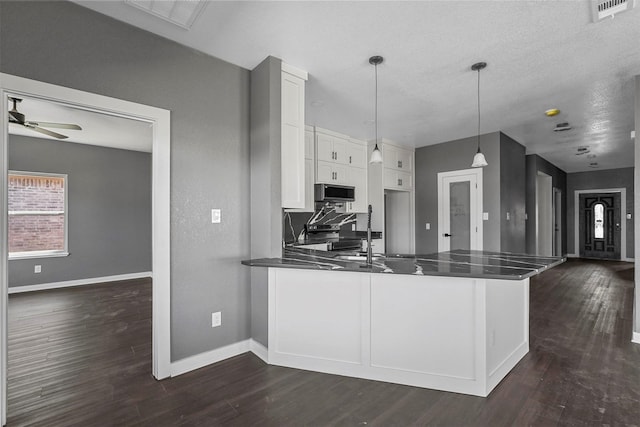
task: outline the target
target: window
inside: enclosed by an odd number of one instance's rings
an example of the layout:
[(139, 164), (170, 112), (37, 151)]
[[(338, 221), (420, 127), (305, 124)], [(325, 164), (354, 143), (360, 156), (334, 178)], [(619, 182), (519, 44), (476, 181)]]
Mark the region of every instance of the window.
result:
[(33, 257), (62, 256), (68, 255), (67, 248), (67, 176), (60, 174), (10, 171), (8, 177), (8, 246), (10, 259)]
[(604, 205), (601, 203), (597, 203), (594, 207), (594, 238), (600, 239), (604, 238)]

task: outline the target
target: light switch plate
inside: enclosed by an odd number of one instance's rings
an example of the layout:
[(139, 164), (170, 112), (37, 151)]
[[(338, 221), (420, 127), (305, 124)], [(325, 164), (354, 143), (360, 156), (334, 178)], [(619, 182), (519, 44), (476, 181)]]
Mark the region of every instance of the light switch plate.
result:
[(632, 215), (631, 213), (627, 213), (626, 215), (626, 219), (630, 220), (631, 218), (632, 220)]
[(482, 217), (483, 215), (483, 220), (489, 220), (489, 213), (487, 212), (483, 212)]
[(212, 209), (211, 212), (211, 219), (212, 223), (220, 223), (221, 221), (221, 210), (219, 209)]
[(431, 226), (430, 228), (430, 223), (426, 223), (425, 225), (425, 229), (428, 230), (430, 230)]

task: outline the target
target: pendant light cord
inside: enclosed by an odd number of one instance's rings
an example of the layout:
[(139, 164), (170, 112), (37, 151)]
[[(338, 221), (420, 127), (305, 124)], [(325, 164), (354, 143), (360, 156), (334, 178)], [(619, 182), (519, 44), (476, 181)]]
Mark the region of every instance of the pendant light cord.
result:
[(480, 150), (480, 68), (478, 68), (477, 73), (478, 73), (477, 86), (477, 101), (478, 121), (478, 128), (477, 137), (478, 153)]
[(378, 79), (377, 68), (378, 64), (376, 62), (375, 67), (375, 118), (374, 116), (375, 124), (375, 142), (377, 148), (378, 134)]

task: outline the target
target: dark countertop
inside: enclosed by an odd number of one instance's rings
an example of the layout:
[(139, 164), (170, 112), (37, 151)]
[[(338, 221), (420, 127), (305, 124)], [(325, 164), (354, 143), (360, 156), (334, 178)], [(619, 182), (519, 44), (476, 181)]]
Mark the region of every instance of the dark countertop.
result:
[(424, 255), (396, 255), (374, 256), (373, 266), (367, 266), (365, 255), (353, 260), (348, 260), (340, 257), (356, 255), (358, 253), (329, 252), (290, 247), (286, 247), (282, 258), (265, 258), (241, 261), (246, 266), (326, 270), (349, 271), (372, 273), (427, 275), (497, 279), (519, 280), (530, 277), (565, 261), (564, 257), (544, 257), (532, 255), (481, 251), (458, 250)]

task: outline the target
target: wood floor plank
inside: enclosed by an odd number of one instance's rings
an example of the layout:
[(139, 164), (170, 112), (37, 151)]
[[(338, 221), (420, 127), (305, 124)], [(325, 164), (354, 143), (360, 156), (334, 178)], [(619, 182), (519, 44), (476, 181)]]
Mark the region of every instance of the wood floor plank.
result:
[(171, 379), (156, 381), (151, 375), (151, 282), (144, 279), (82, 287), (9, 295), (8, 401), (8, 426), (354, 426), (358, 425), (379, 426), (635, 426), (640, 425), (640, 345), (631, 343), (634, 289), (632, 263), (585, 260), (572, 260), (531, 279), (530, 351), (487, 398), (464, 395), (266, 365), (250, 352)]

